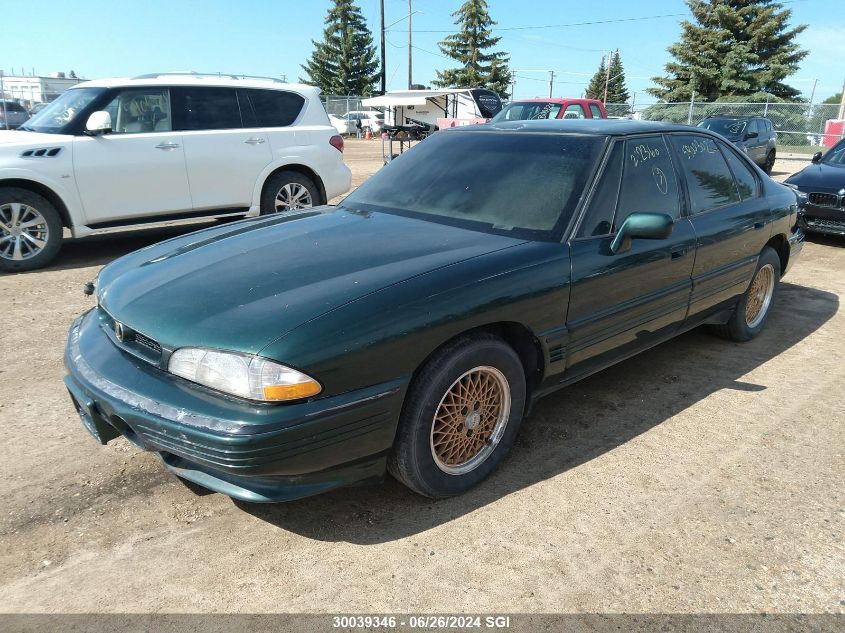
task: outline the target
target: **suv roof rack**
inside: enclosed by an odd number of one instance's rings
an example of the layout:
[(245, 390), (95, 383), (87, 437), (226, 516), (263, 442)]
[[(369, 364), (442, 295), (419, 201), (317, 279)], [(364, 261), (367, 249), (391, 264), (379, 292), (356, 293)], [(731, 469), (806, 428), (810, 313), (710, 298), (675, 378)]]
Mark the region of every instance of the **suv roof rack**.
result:
[(213, 73), (205, 73), (193, 71), (172, 71), (168, 72), (151, 73), (134, 76), (131, 80), (152, 79), (169, 76), (188, 76), (200, 78), (204, 77), (215, 78), (246, 79), (257, 79), (271, 81), (278, 83), (285, 83), (281, 79), (274, 77), (251, 75), (223, 73), (219, 72)]

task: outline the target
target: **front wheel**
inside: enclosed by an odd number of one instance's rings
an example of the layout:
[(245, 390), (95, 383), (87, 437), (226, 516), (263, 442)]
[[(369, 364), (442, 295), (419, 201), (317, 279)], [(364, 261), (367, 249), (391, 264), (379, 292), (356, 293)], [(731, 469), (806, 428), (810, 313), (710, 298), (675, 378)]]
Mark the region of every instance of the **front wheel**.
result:
[(767, 155), (763, 168), (766, 174), (771, 175), (776, 159), (776, 152), (773, 148)]
[(63, 228), (59, 214), (53, 205), (45, 198), (31, 191), (14, 187), (0, 188), (0, 270), (13, 272), (30, 270), (43, 267), (53, 260), (60, 248), (63, 238)]
[(320, 204), (320, 193), (318, 187), (311, 178), (299, 172), (289, 171), (282, 171), (271, 176), (265, 184), (261, 200), (261, 216), (276, 213), (284, 213), (312, 207)]
[(726, 325), (715, 326), (715, 331), (723, 337), (739, 342), (749, 341), (761, 332), (767, 320), (774, 299), (781, 274), (781, 265), (779, 256), (771, 247), (765, 247), (760, 255), (755, 273), (747, 290), (740, 298), (730, 319)]
[(451, 496), (463, 493), (489, 476), (510, 452), (524, 413), (526, 393), (525, 376), (522, 364), (514, 350), (498, 337), (485, 334), (457, 339), (438, 352), (424, 367), (410, 387), (402, 412), (394, 448), (388, 462), (389, 473), (419, 494), (434, 498)]

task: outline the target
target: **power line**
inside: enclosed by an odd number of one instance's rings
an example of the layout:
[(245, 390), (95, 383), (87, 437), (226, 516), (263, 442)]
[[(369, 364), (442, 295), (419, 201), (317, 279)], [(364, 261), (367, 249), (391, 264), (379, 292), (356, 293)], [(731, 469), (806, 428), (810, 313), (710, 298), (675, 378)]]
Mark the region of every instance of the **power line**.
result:
[[(677, 13), (673, 14), (665, 14), (649, 16), (644, 16), (628, 18), (620, 18), (604, 20), (586, 21), (582, 22), (548, 25), (538, 25), (514, 27), (494, 27), (492, 31), (514, 31), (562, 28), (619, 23), (666, 18), (688, 17), (689, 13)], [(453, 33), (456, 29), (440, 30), (427, 30), (417, 29), (416, 32), (421, 33)]]

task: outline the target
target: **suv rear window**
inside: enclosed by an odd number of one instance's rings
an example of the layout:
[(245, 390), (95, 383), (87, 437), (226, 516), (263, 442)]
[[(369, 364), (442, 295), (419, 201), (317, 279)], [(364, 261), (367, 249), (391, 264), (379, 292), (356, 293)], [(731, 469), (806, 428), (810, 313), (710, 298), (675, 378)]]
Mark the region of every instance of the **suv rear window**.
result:
[(286, 91), (251, 89), (246, 91), (249, 96), (256, 118), (259, 127), (283, 127), (291, 125), (297, 119), (306, 100), (300, 95)]
[(0, 102), (0, 110), (4, 109), (10, 112), (26, 112), (26, 110), (19, 104), (15, 102)]

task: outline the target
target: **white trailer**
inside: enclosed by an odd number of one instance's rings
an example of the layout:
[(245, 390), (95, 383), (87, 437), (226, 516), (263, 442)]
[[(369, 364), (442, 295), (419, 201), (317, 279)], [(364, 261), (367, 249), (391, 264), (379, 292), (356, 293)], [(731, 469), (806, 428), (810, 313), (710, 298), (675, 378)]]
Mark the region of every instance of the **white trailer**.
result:
[(460, 122), (491, 118), (502, 109), (501, 99), (495, 92), (484, 89), (449, 88), (444, 89), (391, 91), (383, 95), (362, 100), (362, 106), (382, 108), (385, 114), (385, 128), (416, 129), (425, 132), (436, 131), (439, 127), (438, 121), (444, 119)]

